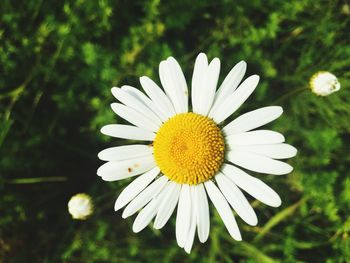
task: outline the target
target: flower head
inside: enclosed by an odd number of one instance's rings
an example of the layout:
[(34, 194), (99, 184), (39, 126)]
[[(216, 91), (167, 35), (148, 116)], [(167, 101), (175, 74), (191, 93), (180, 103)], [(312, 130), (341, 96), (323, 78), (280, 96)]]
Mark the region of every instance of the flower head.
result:
[(340, 90), (341, 86), (336, 76), (329, 72), (323, 71), (319, 71), (312, 76), (310, 80), (310, 87), (312, 91), (316, 94), (320, 96), (327, 96), (339, 90)]
[(68, 203), (68, 210), (70, 214), (71, 214), (73, 219), (85, 220), (86, 219), (93, 213), (93, 205), (91, 197), (88, 195), (83, 193), (79, 193), (71, 197), (71, 198)]
[[(167, 223), (177, 206), (176, 225), (176, 237), (178, 245), (190, 253), (196, 232), (201, 243), (205, 242), (209, 237), (210, 223), (208, 197), (216, 208), (231, 236), (236, 240), (242, 239), (232, 208), (242, 220), (251, 225), (257, 225), (257, 216), (242, 191), (246, 192), (266, 205), (278, 207), (282, 201), (276, 192), (260, 180), (248, 174), (245, 169), (260, 173), (280, 175), (290, 173), (293, 168), (288, 164), (279, 160), (295, 156), (297, 151), (293, 146), (286, 144), (284, 136), (277, 132), (258, 128), (278, 118), (282, 113), (282, 108), (278, 106), (270, 106), (247, 112), (228, 123), (224, 123), (248, 98), (255, 89), (259, 81), (259, 76), (253, 74), (242, 82), (246, 69), (246, 64), (243, 60), (233, 67), (217, 90), (220, 67), (220, 60), (216, 57), (209, 63), (206, 55), (202, 53), (197, 57), (192, 78), (192, 88), (190, 93), (183, 73), (177, 61), (171, 57), (161, 62), (159, 68), (160, 79), (164, 92), (157, 84), (147, 77), (140, 77), (141, 85), (146, 94), (131, 86), (123, 86), (119, 88), (112, 88), (112, 93), (120, 103), (111, 104), (112, 111), (133, 125), (115, 124), (106, 125), (101, 129), (102, 133), (113, 137), (147, 142), (108, 148), (99, 153), (99, 158), (107, 162), (98, 169), (97, 173), (104, 181), (112, 181), (137, 176), (122, 192), (117, 199), (114, 207), (116, 211), (126, 206), (121, 217), (125, 218), (139, 212), (133, 224), (133, 231), (138, 232), (145, 228), (155, 217), (153, 228), (160, 229)], [(192, 105), (189, 110), (189, 97)]]

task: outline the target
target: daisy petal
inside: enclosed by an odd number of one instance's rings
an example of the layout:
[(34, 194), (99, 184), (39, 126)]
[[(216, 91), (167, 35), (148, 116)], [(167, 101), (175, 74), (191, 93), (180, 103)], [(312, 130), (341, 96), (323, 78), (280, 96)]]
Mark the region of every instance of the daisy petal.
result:
[(144, 94), (144, 93), (137, 89), (133, 87), (126, 85), (124, 86), (122, 86), (121, 89), (127, 92), (136, 98), (141, 102), (145, 104), (154, 114), (156, 117), (157, 118), (164, 122), (165, 121), (168, 119), (162, 112), (163, 111), (158, 110), (154, 102)]
[(128, 125), (116, 124), (110, 124), (105, 126), (101, 128), (101, 133), (109, 136), (118, 138), (134, 140), (138, 140), (153, 141), (155, 137), (155, 133), (152, 132), (138, 127)]
[(160, 200), (157, 198), (158, 199), (154, 199), (143, 208), (137, 216), (133, 224), (132, 229), (134, 233), (137, 233), (144, 229), (151, 221), (154, 217), (156, 214), (158, 206)]
[(152, 199), (140, 212), (137, 216), (134, 222), (133, 227), (133, 232), (137, 233), (144, 229), (147, 226), (157, 213), (159, 206), (160, 203), (163, 199), (167, 192), (168, 188), (171, 183), (172, 182), (168, 182), (166, 186), (161, 190), (159, 194)]
[(178, 202), (179, 197), (181, 188), (181, 185), (173, 182), (171, 182), (166, 190), (167, 192), (163, 198), (159, 206), (159, 208), (154, 224), (154, 228), (157, 229), (161, 229), (167, 222), (171, 216)]
[(197, 211), (195, 199), (194, 186), (192, 186), (190, 187), (191, 199), (191, 205), (192, 209), (191, 214), (191, 221), (190, 226), (186, 240), (186, 242), (184, 248), (185, 252), (189, 254), (191, 251), (195, 236), (196, 224), (196, 220), (197, 216), (196, 211)]
[(156, 180), (145, 189), (130, 202), (126, 207), (123, 212), (122, 217), (126, 218), (132, 215), (147, 204), (151, 199), (158, 195), (159, 192), (163, 189), (166, 184), (168, 180), (167, 177), (163, 176)]
[(293, 169), (293, 167), (286, 163), (276, 160), (260, 155), (252, 153), (237, 151), (229, 151), (226, 158), (232, 163), (249, 170), (256, 172), (268, 174), (279, 175), (286, 174), (290, 173)]
[(148, 118), (134, 109), (119, 103), (112, 103), (111, 106), (112, 110), (119, 116), (134, 125), (141, 128), (155, 132), (159, 130), (160, 125), (154, 123)]
[(118, 161), (132, 159), (143, 156), (151, 155), (153, 152), (153, 147), (149, 145), (138, 145), (134, 144), (136, 145), (126, 145), (122, 146), (112, 147), (105, 149), (98, 153), (98, 156), (100, 160), (107, 161)]
[(220, 86), (215, 96), (215, 103), (213, 104), (221, 104), (226, 98), (228, 96), (234, 92), (243, 78), (246, 71), (247, 65), (245, 61), (241, 61), (235, 65), (228, 74)]
[(240, 116), (231, 122), (223, 128), (223, 132), (228, 136), (229, 135), (245, 132), (259, 127), (271, 122), (279, 117), (283, 112), (282, 107), (276, 106), (270, 106), (248, 112)]
[(138, 175), (145, 172), (150, 170), (156, 166), (153, 155), (148, 156), (138, 157), (133, 159), (118, 161), (110, 161), (104, 164), (98, 168), (97, 173), (103, 180), (108, 181), (114, 181), (123, 179)]
[(250, 152), (266, 156), (275, 159), (284, 159), (294, 157), (297, 153), (297, 149), (291, 145), (283, 143), (279, 144), (263, 145), (237, 145), (233, 148), (236, 150)]
[(187, 238), (190, 227), (191, 221), (191, 201), (190, 186), (186, 184), (183, 184), (181, 188), (181, 189), (177, 211), (176, 224), (176, 239), (179, 246), (183, 248), (185, 246), (186, 238)]
[(221, 169), (223, 173), (239, 187), (256, 199), (267, 205), (274, 207), (277, 207), (281, 205), (281, 200), (278, 194), (271, 188), (259, 179), (249, 175), (242, 170), (232, 165), (224, 164)]
[(204, 53), (200, 53), (197, 57), (195, 62), (193, 74), (192, 79), (192, 88), (191, 92), (192, 106), (192, 111), (196, 113), (199, 113), (199, 107), (200, 107), (202, 87), (204, 86), (205, 75), (207, 70), (208, 65), (208, 61), (206, 56)]
[(140, 82), (144, 90), (154, 103), (160, 112), (161, 111), (167, 118), (166, 120), (175, 115), (176, 113), (172, 104), (168, 97), (165, 94), (158, 85), (149, 78), (145, 76), (144, 76), (140, 78)]
[(196, 210), (197, 218), (197, 231), (200, 242), (203, 243), (208, 239), (210, 228), (209, 206), (208, 205), (207, 195), (204, 188), (203, 184), (199, 184), (195, 186), (195, 200), (197, 211)]
[(151, 170), (143, 174), (138, 177), (125, 188), (118, 197), (115, 203), (114, 210), (116, 211), (123, 207), (136, 197), (136, 196), (150, 184), (160, 172), (160, 168), (156, 167)]
[(214, 58), (210, 63), (207, 69), (205, 75), (201, 78), (205, 78), (205, 82), (200, 92), (200, 105), (198, 113), (204, 116), (207, 116), (209, 111), (212, 106), (214, 98), (220, 71), (220, 61), (218, 58)]
[(209, 197), (213, 203), (224, 223), (231, 237), (238, 241), (241, 241), (242, 239), (238, 226), (230, 208), (227, 202), (222, 194), (212, 181), (209, 180), (204, 183), (206, 189)]
[(209, 117), (213, 118), (216, 123), (220, 123), (223, 121), (233, 113), (245, 102), (255, 89), (259, 81), (259, 75), (253, 75), (248, 78), (230, 95), (220, 104), (218, 104), (209, 111)]
[(248, 224), (253, 226), (257, 225), (258, 220), (256, 214), (244, 195), (238, 187), (229, 179), (224, 175), (222, 173), (218, 173), (215, 177), (215, 179), (221, 191), (231, 206), (240, 217)]
[(144, 116), (151, 120), (153, 123), (159, 127), (162, 123), (158, 116), (153, 113), (143, 102), (136, 98), (128, 92), (126, 91), (124, 85), (122, 88), (118, 88), (114, 87), (111, 90), (112, 94), (121, 102), (127, 106), (137, 111)]
[(167, 60), (170, 67), (171, 67), (173, 80), (176, 87), (180, 91), (179, 93), (180, 98), (181, 96), (181, 100), (183, 103), (184, 111), (188, 113), (188, 89), (185, 77), (181, 68), (179, 64), (173, 57), (169, 57)]
[(159, 66), (159, 73), (161, 82), (164, 89), (167, 95), (170, 99), (172, 103), (177, 114), (187, 112), (186, 109), (183, 95), (182, 94), (182, 90), (178, 87), (176, 82), (175, 81), (173, 76), (175, 73), (172, 68), (172, 66), (170, 62), (166, 60), (167, 61), (162, 61)]
[(236, 134), (234, 134), (226, 137), (227, 144), (233, 149), (234, 149), (235, 145), (251, 145), (272, 144), (276, 144), (281, 143), (285, 141), (285, 139), (283, 135), (277, 132), (268, 130), (257, 130), (253, 131)]

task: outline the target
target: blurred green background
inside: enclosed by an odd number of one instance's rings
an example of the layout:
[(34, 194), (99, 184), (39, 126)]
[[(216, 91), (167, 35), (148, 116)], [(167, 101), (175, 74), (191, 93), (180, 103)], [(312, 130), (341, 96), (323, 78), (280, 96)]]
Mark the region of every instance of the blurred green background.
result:
[[(350, 5), (344, 1), (276, 1), (227, 1), (145, 1), (77, 0), (53, 1), (33, 0), (23, 1), (1, 0), (0, 5), (0, 262), (350, 262), (350, 199), (349, 154), (350, 108)], [(207, 52), (209, 58), (219, 57), (222, 61), (220, 82), (235, 63), (242, 59), (248, 62), (248, 74), (258, 73), (262, 78), (256, 91), (238, 113), (277, 103), (285, 108), (283, 116), (269, 127), (282, 132), (290, 143), (299, 148), (298, 156), (289, 161), (295, 168), (294, 172), (286, 176), (257, 175), (277, 191), (284, 202), (280, 208), (271, 208), (250, 199), (255, 207), (259, 220), (258, 226), (251, 228), (238, 219), (244, 242), (236, 242), (229, 237), (223, 224), (213, 207), (210, 238), (204, 245), (196, 240), (190, 256), (177, 246), (174, 231), (174, 217), (161, 232), (149, 227), (137, 235), (131, 229), (133, 218), (122, 220), (120, 212), (114, 213), (113, 206), (116, 198), (128, 181), (106, 183), (96, 176), (96, 168), (103, 163), (97, 159), (97, 153), (105, 147), (126, 143), (100, 134), (99, 130), (104, 124), (121, 122), (108, 105), (115, 100), (110, 93), (110, 87), (128, 84), (140, 88), (137, 77), (147, 75), (159, 82), (158, 65), (161, 60), (171, 55), (178, 59), (190, 84), (195, 57), (200, 52)], [(310, 77), (319, 70), (329, 71), (337, 76), (342, 86), (340, 91), (327, 97), (317, 97), (307, 88)], [(94, 198), (95, 212), (87, 221), (73, 221), (67, 210), (67, 203), (70, 197), (79, 192), (86, 192)]]

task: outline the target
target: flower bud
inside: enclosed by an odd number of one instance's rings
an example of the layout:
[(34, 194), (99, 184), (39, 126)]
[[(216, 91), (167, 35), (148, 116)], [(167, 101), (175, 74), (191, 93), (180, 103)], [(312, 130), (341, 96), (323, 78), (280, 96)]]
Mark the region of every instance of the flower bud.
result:
[(317, 95), (322, 96), (327, 96), (339, 90), (341, 86), (336, 76), (329, 72), (323, 71), (319, 71), (312, 76), (310, 80), (310, 87), (312, 91), (313, 92)]
[(86, 219), (93, 213), (93, 206), (92, 199), (89, 195), (82, 193), (80, 193), (73, 196), (72, 196), (68, 203), (68, 210), (70, 214), (71, 214), (73, 219), (85, 220)]

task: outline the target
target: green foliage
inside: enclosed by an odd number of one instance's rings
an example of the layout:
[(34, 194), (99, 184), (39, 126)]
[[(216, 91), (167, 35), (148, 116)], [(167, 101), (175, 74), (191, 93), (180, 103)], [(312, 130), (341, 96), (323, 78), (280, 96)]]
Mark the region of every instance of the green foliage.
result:
[[(350, 51), (350, 24), (349, 5), (339, 1), (276, 1), (228, 1), (162, 1), (157, 0), (117, 1), (108, 0), (24, 1), (1, 0), (0, 6), (0, 262), (350, 262), (350, 181), (349, 177)], [(220, 82), (235, 63), (243, 59), (248, 62), (248, 74), (258, 73), (262, 79), (258, 89), (239, 112), (275, 104), (283, 106), (286, 113), (271, 127), (286, 134), (287, 141), (298, 148), (299, 154), (290, 162), (296, 169), (288, 176), (258, 176), (279, 192), (283, 201), (282, 207), (273, 209), (257, 202), (253, 202), (259, 218), (259, 226), (251, 227), (238, 220), (244, 242), (235, 242), (230, 238), (216, 212), (212, 208), (210, 239), (202, 245), (196, 240), (192, 253), (188, 255), (176, 245), (174, 233), (174, 217), (161, 232), (149, 227), (136, 236), (131, 229), (132, 219), (122, 220), (120, 213), (113, 213), (113, 202), (127, 182), (104, 183), (94, 173), (100, 164), (95, 155), (106, 146), (125, 143), (102, 136), (98, 131), (103, 125), (120, 121), (108, 107), (113, 100), (109, 88), (127, 84), (140, 88), (138, 77), (146, 74), (158, 82), (158, 64), (169, 55), (176, 57), (182, 66), (189, 85), (196, 55), (203, 51), (211, 58), (218, 56), (222, 61)], [(89, 220), (81, 222), (72, 221), (66, 208), (69, 197), (78, 192), (87, 192), (93, 196), (95, 203), (95, 213)], [(319, 70), (331, 71), (339, 78), (343, 89), (327, 97), (317, 97), (308, 88), (309, 78)], [(34, 177), (65, 178), (66, 181), (24, 184), (17, 179)]]

